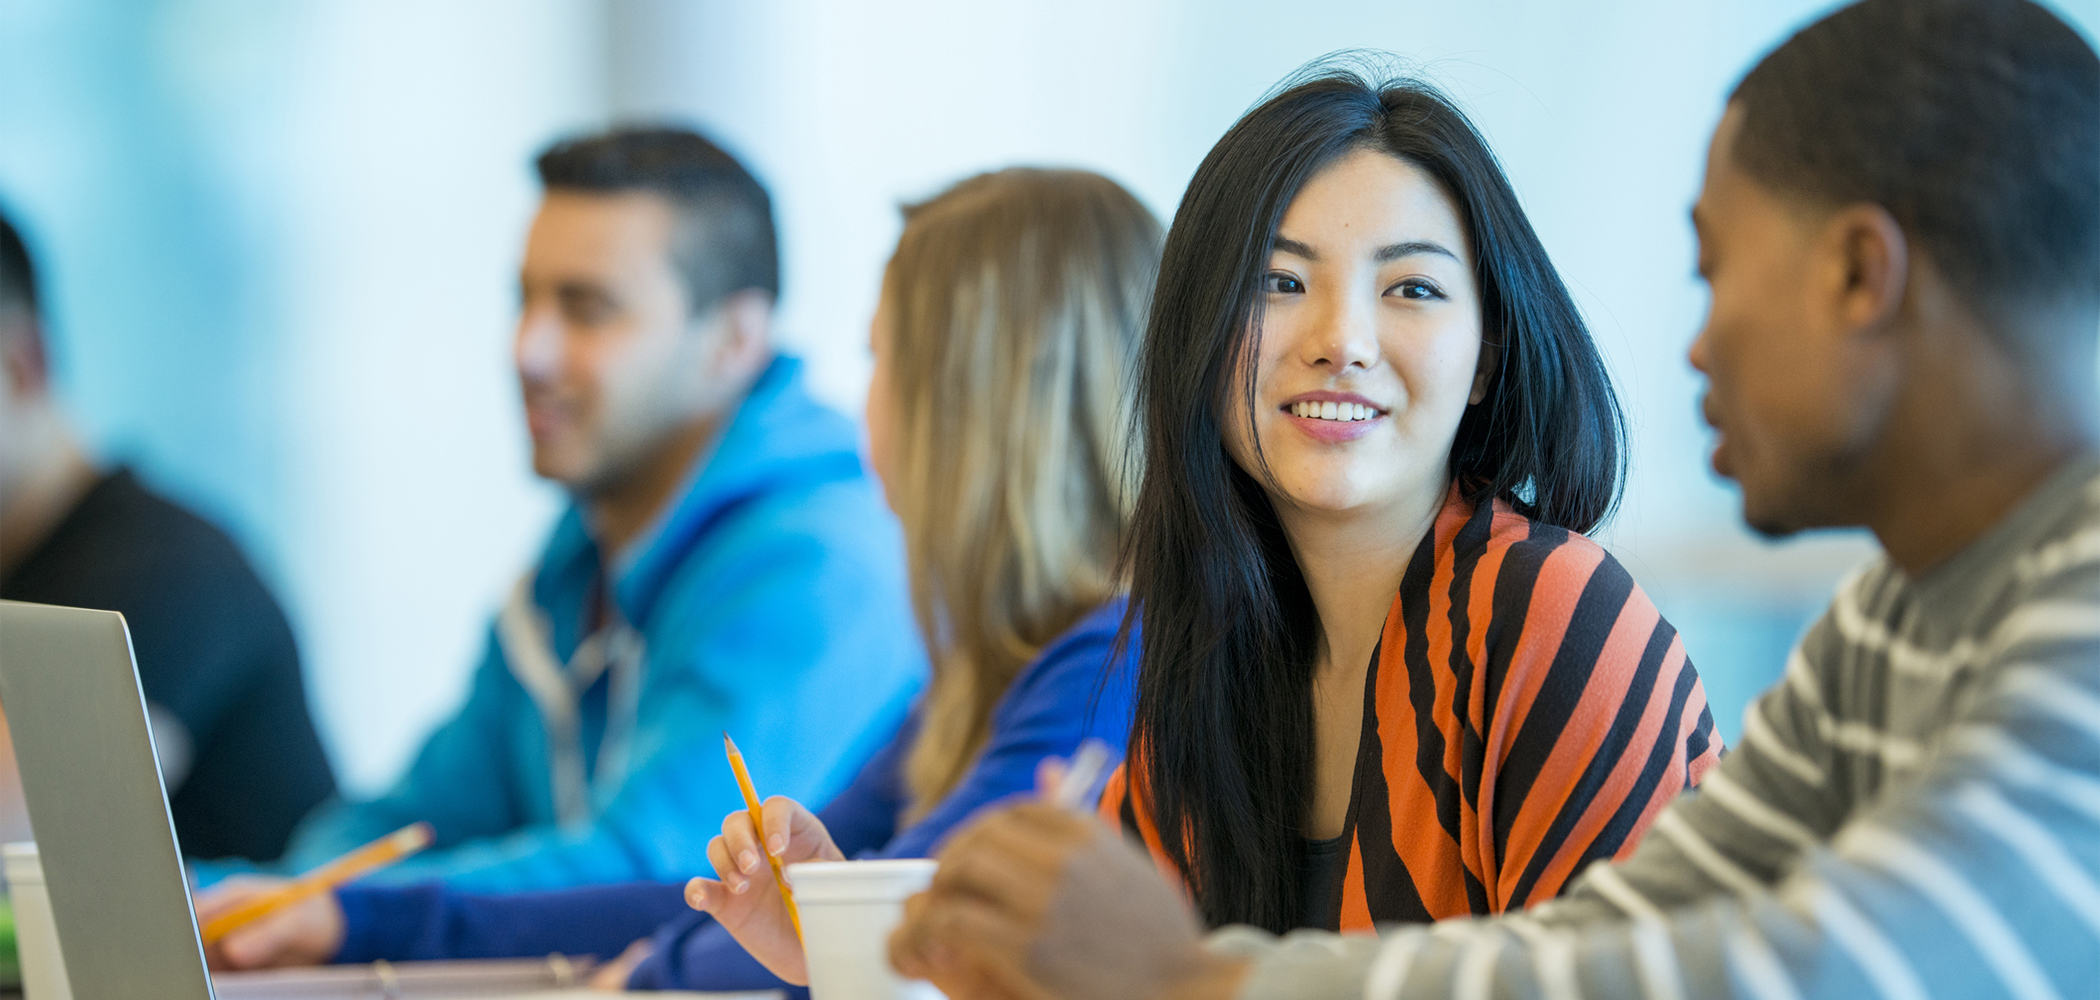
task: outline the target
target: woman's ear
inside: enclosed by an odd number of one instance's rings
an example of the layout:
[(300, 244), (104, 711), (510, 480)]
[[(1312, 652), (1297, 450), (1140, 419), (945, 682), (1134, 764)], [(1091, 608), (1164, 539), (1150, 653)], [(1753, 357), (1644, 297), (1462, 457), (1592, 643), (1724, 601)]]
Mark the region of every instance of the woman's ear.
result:
[(1479, 355), (1474, 382), (1469, 397), (1469, 405), (1476, 405), (1483, 401), (1499, 367), (1501, 348), (1499, 344), (1494, 341), (1484, 337)]

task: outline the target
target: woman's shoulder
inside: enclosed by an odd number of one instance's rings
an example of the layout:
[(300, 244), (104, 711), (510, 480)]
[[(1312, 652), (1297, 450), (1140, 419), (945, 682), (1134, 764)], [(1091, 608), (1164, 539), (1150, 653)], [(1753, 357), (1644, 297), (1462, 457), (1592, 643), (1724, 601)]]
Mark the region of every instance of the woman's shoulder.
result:
[(1125, 689), (1134, 689), (1138, 639), (1134, 628), (1127, 642), (1118, 641), (1128, 601), (1119, 595), (1090, 610), (1044, 647), (1011, 683), (1002, 709), (1009, 712), (1046, 699), (1057, 702), (1083, 697), (1090, 700), (1099, 695), (1113, 695), (1117, 705), (1126, 700)]
[[(1440, 525), (1438, 542), (1441, 549), (1435, 574), (1417, 577), (1418, 598), (1429, 601), (1431, 621), (1465, 621), (1497, 663), (1538, 658), (1557, 659), (1563, 643), (1592, 644), (1622, 625), (1658, 624), (1660, 613), (1626, 568), (1599, 543), (1583, 534), (1526, 516), (1503, 499), (1464, 510), (1462, 525)], [(1449, 612), (1434, 610), (1448, 604)]]
[(1117, 650), (1117, 640), (1125, 615), (1127, 600), (1119, 595), (1088, 611), (1056, 637), (1046, 644), (1023, 671), (1020, 679), (1024, 681), (1044, 674), (1076, 670), (1095, 673), (1105, 670), (1120, 651), (1126, 656), (1133, 655), (1137, 640), (1134, 629), (1127, 650)]
[(1513, 582), (1529, 582), (1528, 590), (1583, 588), (1598, 575), (1625, 576), (1624, 567), (1601, 545), (1581, 532), (1539, 521), (1524, 514), (1500, 497), (1461, 510), (1463, 521), (1448, 532), (1440, 531), (1446, 558), (1457, 568), (1468, 568), (1474, 575), (1484, 570)]
[[(1450, 543), (1459, 569), (1448, 576), (1450, 590), (1429, 595), (1449, 602), (1450, 612), (1428, 616), (1433, 628), (1446, 621), (1466, 623), (1466, 643), (1453, 643), (1454, 655), (1487, 668), (1480, 676), (1493, 690), (1516, 691), (1522, 703), (1552, 705), (1564, 715), (1585, 702), (1586, 690), (1615, 686), (1627, 693), (1647, 691), (1642, 697), (1687, 698), (1695, 715), (1704, 709), (1704, 696), (1675, 631), (1628, 571), (1605, 547), (1584, 534), (1529, 518), (1498, 499), (1493, 508), (1468, 517), (1465, 530)], [(1462, 570), (1469, 562), (1479, 567), (1468, 580)], [(1415, 655), (1410, 644), (1399, 655)]]
[(1084, 614), (1048, 645), (1040, 658), (1046, 658), (1065, 648), (1087, 644), (1112, 643), (1121, 627), (1128, 607), (1128, 598), (1120, 594), (1111, 597)]

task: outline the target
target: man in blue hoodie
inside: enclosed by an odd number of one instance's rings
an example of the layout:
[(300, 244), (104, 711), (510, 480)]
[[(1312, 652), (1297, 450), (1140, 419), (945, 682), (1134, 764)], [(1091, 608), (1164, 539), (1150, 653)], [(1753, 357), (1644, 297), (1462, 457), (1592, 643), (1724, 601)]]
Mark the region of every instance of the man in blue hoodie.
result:
[(525, 246), (515, 356), (538, 474), (562, 484), (572, 497), (537, 565), (499, 613), (464, 707), (429, 738), (404, 778), (377, 800), (324, 805), (299, 828), (286, 861), (301, 870), (414, 821), (433, 824), (435, 848), (380, 877), (397, 881), (437, 878), (474, 891), (528, 890), (690, 875), (725, 814), (743, 805), (721, 749), (725, 729), (738, 740), (763, 791), (824, 802), (894, 733), (924, 675), (924, 658), (908, 607), (900, 535), (860, 460), (853, 425), (806, 395), (798, 361), (777, 352), (769, 337), (779, 264), (768, 194), (740, 164), (700, 135), (673, 129), (624, 129), (556, 144), (536, 162), (546, 192)]

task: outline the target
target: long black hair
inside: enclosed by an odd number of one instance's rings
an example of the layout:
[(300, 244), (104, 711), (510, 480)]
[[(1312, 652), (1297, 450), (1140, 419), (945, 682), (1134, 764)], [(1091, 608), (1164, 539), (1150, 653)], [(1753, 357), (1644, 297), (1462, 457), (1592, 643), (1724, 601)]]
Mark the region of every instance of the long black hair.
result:
[(1316, 609), (1261, 481), (1230, 459), (1221, 430), (1230, 406), (1254, 407), (1253, 358), (1258, 356), (1260, 285), (1282, 217), (1307, 180), (1348, 151), (1375, 148), (1433, 176), (1454, 203), (1475, 249), (1485, 341), (1499, 350), (1486, 395), (1463, 416), (1452, 448), (1449, 471), (1475, 503), (1500, 498), (1531, 519), (1581, 532), (1592, 530), (1615, 506), (1624, 469), (1621, 415), (1608, 376), (1587, 330), (1492, 153), (1466, 116), (1434, 87), (1407, 78), (1374, 83), (1362, 73), (1316, 66), (1240, 119), (1207, 155), (1186, 190), (1167, 237), (1139, 373), (1139, 426), (1146, 461), (1127, 554), (1132, 584), (1132, 623), (1141, 625), (1141, 681), (1132, 742), (1134, 774), (1167, 850), (1210, 924), (1246, 923), (1280, 932), (1299, 922), (1301, 828), (1310, 799), (1315, 741), (1311, 691), (1320, 630)]

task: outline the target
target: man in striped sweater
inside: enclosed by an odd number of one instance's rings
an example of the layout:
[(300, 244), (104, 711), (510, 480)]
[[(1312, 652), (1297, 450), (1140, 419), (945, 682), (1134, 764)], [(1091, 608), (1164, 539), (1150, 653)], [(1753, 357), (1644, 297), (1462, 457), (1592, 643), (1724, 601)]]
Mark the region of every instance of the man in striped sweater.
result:
[(1766, 57), (1738, 86), (1715, 136), (1695, 219), (1713, 302), (1691, 360), (1711, 380), (1704, 410), (1719, 432), (1713, 465), (1742, 485), (1746, 520), (1768, 535), (1842, 524), (1871, 528), (1886, 553), (1853, 575), (1792, 655), (1784, 679), (1747, 712), (1743, 740), (1696, 791), (1673, 804), (1629, 861), (1594, 866), (1560, 899), (1515, 916), (1387, 930), (1381, 938), (1221, 932), (1200, 948), (1192, 917), (1127, 848), (1092, 824), (1038, 805), (1007, 810), (959, 836), (891, 945), (900, 969), (935, 978), (953, 997), (1528, 998), (2070, 998), (2100, 996), (2100, 459), (2095, 459), (2095, 334), (2100, 325), (2100, 58), (2072, 28), (2028, 0), (1866, 0), (1813, 24)]

